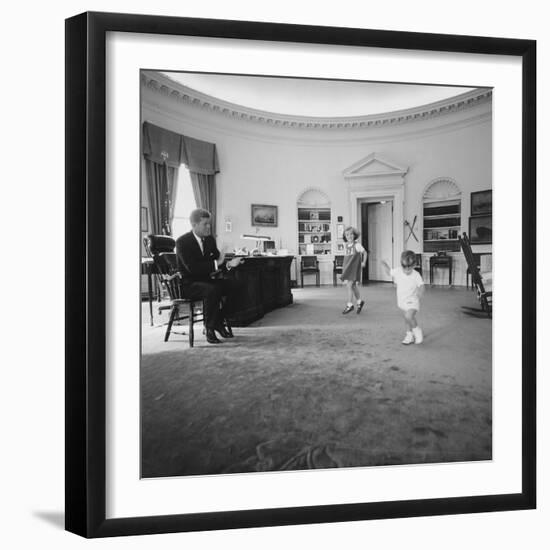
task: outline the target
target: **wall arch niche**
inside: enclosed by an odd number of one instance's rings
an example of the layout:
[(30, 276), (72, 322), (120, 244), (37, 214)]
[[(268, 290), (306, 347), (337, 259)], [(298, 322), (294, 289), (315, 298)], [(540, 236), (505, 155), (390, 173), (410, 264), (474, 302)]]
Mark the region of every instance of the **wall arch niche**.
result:
[(462, 194), (460, 189), (453, 179), (446, 177), (442, 177), (431, 181), (428, 185), (423, 196), (423, 252), (454, 251), (460, 251), (460, 246), (458, 239), (461, 229), (461, 206)]
[(297, 200), (298, 240), (298, 255), (317, 255), (324, 256), (332, 254), (332, 225), (331, 202), (327, 194), (321, 190), (316, 188), (308, 188), (300, 194)]

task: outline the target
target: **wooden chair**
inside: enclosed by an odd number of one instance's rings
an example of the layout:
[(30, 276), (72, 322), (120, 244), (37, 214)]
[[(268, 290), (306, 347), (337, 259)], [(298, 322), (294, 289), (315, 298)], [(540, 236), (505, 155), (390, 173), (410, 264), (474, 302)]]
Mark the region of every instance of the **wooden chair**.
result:
[(334, 256), (333, 265), (333, 286), (337, 286), (337, 275), (341, 274), (342, 272), (343, 267), (344, 255), (336, 255)]
[(422, 255), (421, 253), (417, 253), (416, 255), (415, 253), (415, 262), (414, 269), (419, 272), (419, 273), (422, 277)]
[(193, 327), (195, 323), (203, 321), (203, 309), (202, 300), (190, 300), (185, 298), (181, 281), (181, 276), (177, 269), (177, 260), (174, 252), (175, 242), (173, 238), (163, 235), (149, 235), (144, 240), (145, 249), (154, 262), (155, 270), (154, 274), (160, 286), (167, 294), (170, 300), (169, 305), (159, 305), (159, 312), (169, 309), (170, 313), (164, 340), (168, 341), (173, 324), (188, 320), (188, 336), (190, 348), (194, 346), (194, 332)]
[(463, 235), (458, 237), (463, 252), (472, 278), (472, 285), (476, 288), (482, 311), (490, 317), (492, 316), (492, 291), (487, 291), (474, 256), (469, 239), (466, 233), (463, 233)]
[(301, 256), (300, 268), (301, 280), (301, 286), (303, 289), (303, 282), (304, 274), (316, 274), (316, 286), (319, 287), (320, 285), (320, 273), (319, 264), (318, 260), (316, 256)]

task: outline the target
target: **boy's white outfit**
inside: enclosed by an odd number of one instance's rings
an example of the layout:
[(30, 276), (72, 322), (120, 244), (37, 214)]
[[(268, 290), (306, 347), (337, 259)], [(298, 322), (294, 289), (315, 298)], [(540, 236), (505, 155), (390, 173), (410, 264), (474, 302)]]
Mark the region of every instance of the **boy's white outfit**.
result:
[[(397, 299), (398, 307), (404, 311), (412, 309), (419, 311), (419, 299), (416, 290), (424, 284), (422, 278), (418, 272), (414, 270), (409, 274), (405, 273), (402, 268), (392, 268), (390, 273), (397, 288)], [(423, 338), (421, 329), (417, 326), (413, 330), (406, 333), (403, 344), (410, 344), (414, 342), (418, 344), (422, 342)]]
[(422, 278), (418, 272), (414, 270), (408, 275), (400, 268), (392, 268), (390, 273), (397, 287), (397, 302), (399, 308), (405, 311), (412, 309), (419, 310), (419, 300), (415, 290), (424, 284)]

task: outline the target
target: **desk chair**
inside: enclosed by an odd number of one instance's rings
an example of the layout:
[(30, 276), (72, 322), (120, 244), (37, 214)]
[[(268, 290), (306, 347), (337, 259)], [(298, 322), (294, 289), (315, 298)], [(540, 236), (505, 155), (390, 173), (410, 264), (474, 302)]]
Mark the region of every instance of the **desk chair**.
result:
[(337, 286), (337, 275), (341, 275), (343, 267), (344, 255), (336, 255), (334, 256), (333, 265), (333, 286)]
[(169, 296), (170, 304), (159, 306), (159, 312), (168, 309), (170, 314), (164, 341), (168, 341), (172, 329), (173, 323), (188, 320), (188, 335), (190, 348), (194, 346), (194, 332), (193, 327), (195, 323), (203, 321), (203, 313), (202, 300), (190, 300), (184, 297), (180, 274), (177, 270), (177, 260), (174, 252), (175, 242), (173, 238), (165, 235), (149, 235), (144, 240), (145, 249), (153, 260), (155, 267), (155, 275), (159, 284)]
[(319, 287), (320, 285), (320, 273), (319, 264), (318, 260), (316, 256), (301, 256), (300, 266), (301, 282), (301, 286), (303, 289), (303, 282), (304, 274), (316, 274), (316, 286)]

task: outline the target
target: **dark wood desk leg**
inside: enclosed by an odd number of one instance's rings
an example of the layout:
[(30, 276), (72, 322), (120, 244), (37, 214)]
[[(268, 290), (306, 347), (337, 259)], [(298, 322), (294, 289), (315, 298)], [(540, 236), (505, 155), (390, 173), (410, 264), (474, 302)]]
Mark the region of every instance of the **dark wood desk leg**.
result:
[(150, 312), (150, 325), (153, 326), (153, 321), (152, 292), (152, 278), (151, 273), (149, 268), (147, 269), (148, 291), (149, 310)]
[(430, 285), (434, 284), (433, 283), (433, 267), (434, 267), (432, 263), (430, 263)]

